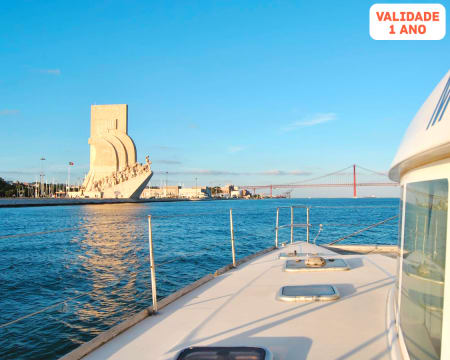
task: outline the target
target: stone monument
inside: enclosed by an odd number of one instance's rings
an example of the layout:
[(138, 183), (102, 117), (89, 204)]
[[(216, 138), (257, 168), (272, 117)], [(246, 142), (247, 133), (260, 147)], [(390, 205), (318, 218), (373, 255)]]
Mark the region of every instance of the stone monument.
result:
[(134, 142), (128, 135), (128, 106), (124, 104), (117, 104), (113, 105), (91, 105), (91, 134), (88, 142), (90, 146), (90, 169), (82, 185), (80, 196), (92, 198), (129, 198), (138, 199), (140, 195), (152, 176), (151, 163), (147, 155), (145, 165), (137, 162), (136, 148)]

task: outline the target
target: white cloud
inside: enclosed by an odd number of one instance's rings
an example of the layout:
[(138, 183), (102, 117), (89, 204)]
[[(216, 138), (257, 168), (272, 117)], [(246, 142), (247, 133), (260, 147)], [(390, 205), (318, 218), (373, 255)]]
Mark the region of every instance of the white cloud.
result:
[(47, 74), (54, 75), (58, 76), (61, 75), (61, 70), (59, 69), (41, 69), (40, 72), (43, 73)]
[(286, 175), (303, 176), (307, 176), (311, 175), (311, 172), (296, 170), (289, 171), (285, 171), (274, 169), (275, 170), (270, 170), (259, 173), (256, 174), (263, 175), (271, 175), (282, 176)]
[(243, 146), (229, 146), (228, 148), (228, 152), (231, 153), (236, 153), (241, 151), (245, 149), (244, 148)]
[(316, 125), (334, 120), (338, 117), (335, 113), (319, 113), (312, 116), (312, 117), (297, 121), (291, 123), (281, 128), (282, 132), (287, 132), (295, 130), (303, 127), (307, 127)]
[(19, 110), (13, 109), (2, 109), (4, 110), (0, 110), (0, 116), (13, 115), (15, 115), (19, 113)]
[[(276, 170), (270, 170), (258, 172), (242, 172), (222, 171), (218, 170), (198, 169), (191, 169), (193, 170), (179, 171), (169, 172), (169, 174), (176, 175), (201, 175), (224, 176), (285, 176), (289, 175), (294, 176), (308, 176), (313, 174), (311, 172), (296, 170), (288, 171)], [(167, 172), (161, 171), (155, 173), (161, 174), (165, 174)]]
[(312, 175), (312, 173), (311, 172), (296, 170), (292, 170), (294, 171), (290, 171), (286, 174), (291, 175), (295, 175), (299, 176)]

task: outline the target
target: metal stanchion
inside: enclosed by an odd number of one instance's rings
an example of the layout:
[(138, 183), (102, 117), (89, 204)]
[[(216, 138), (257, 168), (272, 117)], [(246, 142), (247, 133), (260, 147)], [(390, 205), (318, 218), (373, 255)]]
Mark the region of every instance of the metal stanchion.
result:
[(294, 208), (295, 207), (291, 206), (291, 236), (290, 241), (292, 245), (293, 241), (293, 229), (294, 221), (293, 223), (294, 219)]
[(309, 209), (311, 208), (307, 207), (306, 210), (306, 242), (309, 243), (309, 225), (310, 227), (309, 222)]
[(275, 247), (278, 248), (278, 238), (279, 222), (279, 208), (277, 208), (276, 216), (276, 220), (275, 237)]
[(231, 239), (232, 253), (233, 267), (236, 267), (235, 250), (234, 233), (233, 224), (233, 220), (232, 209), (230, 209), (230, 231)]
[(157, 294), (156, 283), (155, 268), (153, 250), (152, 234), (152, 230), (151, 215), (148, 216), (149, 234), (149, 248), (150, 260), (151, 278), (152, 294), (153, 308), (154, 312), (157, 312)]

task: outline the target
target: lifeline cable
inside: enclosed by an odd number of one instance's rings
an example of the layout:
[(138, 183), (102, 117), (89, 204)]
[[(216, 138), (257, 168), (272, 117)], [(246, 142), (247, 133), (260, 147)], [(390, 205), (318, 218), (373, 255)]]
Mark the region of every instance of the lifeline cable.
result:
[(326, 245), (332, 245), (338, 242), (348, 238), (356, 235), (370, 229), (382, 224), (383, 224), (398, 217), (400, 215), (396, 215), (394, 216), (377, 223), (371, 225), (367, 227), (357, 231), (351, 234), (347, 235), (329, 243), (329, 244)]

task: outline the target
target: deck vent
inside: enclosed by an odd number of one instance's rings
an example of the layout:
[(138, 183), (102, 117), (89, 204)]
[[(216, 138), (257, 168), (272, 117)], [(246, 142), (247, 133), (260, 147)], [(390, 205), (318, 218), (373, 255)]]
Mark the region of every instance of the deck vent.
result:
[(285, 286), (281, 288), (277, 296), (278, 299), (282, 301), (294, 302), (299, 301), (329, 301), (338, 299), (340, 296), (338, 290), (334, 286), (330, 285), (304, 285), (300, 286)]
[(449, 77), (442, 93), (437, 103), (435, 108), (429, 121), (426, 129), (435, 125), (435, 123), (440, 122), (443, 117), (446, 110), (449, 104), (450, 100), (450, 77)]
[(350, 269), (348, 265), (345, 260), (336, 258), (325, 258), (325, 264), (321, 267), (311, 267), (307, 266), (305, 260), (300, 259), (294, 260), (287, 260), (285, 266), (285, 272), (298, 272), (321, 271), (345, 271)]
[(273, 357), (270, 351), (264, 348), (256, 347), (246, 347), (242, 346), (234, 347), (216, 347), (190, 347), (181, 351), (176, 359), (179, 360), (247, 360), (273, 360)]

